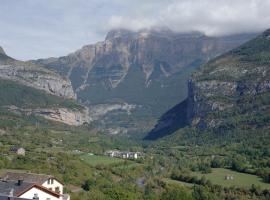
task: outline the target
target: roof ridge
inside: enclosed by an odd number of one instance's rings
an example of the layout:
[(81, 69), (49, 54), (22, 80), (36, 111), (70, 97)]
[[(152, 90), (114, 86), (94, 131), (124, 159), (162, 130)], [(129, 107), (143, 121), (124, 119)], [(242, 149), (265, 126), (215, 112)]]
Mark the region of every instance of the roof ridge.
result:
[(57, 193), (51, 190), (50, 190), (47, 188), (41, 185), (37, 184), (33, 183), (35, 184), (33, 184), (29, 187), (25, 189), (25, 190), (18, 193), (15, 195), (19, 197), (20, 196), (34, 187), (40, 188), (39, 189), (51, 194), (54, 196), (58, 197), (61, 195)]

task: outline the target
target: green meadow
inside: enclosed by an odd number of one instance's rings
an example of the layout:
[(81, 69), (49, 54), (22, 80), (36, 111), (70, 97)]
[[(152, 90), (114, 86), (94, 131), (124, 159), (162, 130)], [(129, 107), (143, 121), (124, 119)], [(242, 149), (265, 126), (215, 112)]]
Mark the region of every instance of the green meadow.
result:
[(92, 166), (103, 165), (120, 164), (118, 163), (124, 162), (124, 160), (117, 158), (105, 156), (89, 154), (84, 154), (80, 156), (80, 159), (84, 161), (88, 164)]
[[(248, 188), (249, 187), (253, 184), (262, 188), (260, 189), (270, 189), (270, 184), (266, 183), (263, 182), (261, 178), (255, 175), (254, 175), (243, 173), (236, 172), (228, 169), (220, 168), (213, 168), (211, 173), (207, 174), (202, 174), (197, 172), (193, 172), (192, 175), (199, 177), (205, 176), (207, 180), (209, 180), (214, 184), (221, 185), (227, 187), (233, 186), (244, 187)], [(233, 180), (225, 180), (225, 176), (228, 176), (226, 175), (234, 177), (233, 178)]]

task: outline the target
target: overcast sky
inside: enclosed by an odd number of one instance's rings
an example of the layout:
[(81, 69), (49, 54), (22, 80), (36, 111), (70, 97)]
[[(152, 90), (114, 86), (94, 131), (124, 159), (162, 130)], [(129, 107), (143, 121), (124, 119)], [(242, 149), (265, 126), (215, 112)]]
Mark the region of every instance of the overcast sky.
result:
[(0, 44), (10, 56), (24, 60), (65, 55), (78, 49), (84, 45), (94, 43), (103, 39), (108, 31), (115, 28), (127, 28), (135, 31), (144, 28), (148, 28), (158, 26), (164, 26), (178, 32), (189, 31), (201, 31), (208, 35), (219, 35), (249, 32), (256, 32), (261, 31), (270, 27), (270, 0), (0, 0)]

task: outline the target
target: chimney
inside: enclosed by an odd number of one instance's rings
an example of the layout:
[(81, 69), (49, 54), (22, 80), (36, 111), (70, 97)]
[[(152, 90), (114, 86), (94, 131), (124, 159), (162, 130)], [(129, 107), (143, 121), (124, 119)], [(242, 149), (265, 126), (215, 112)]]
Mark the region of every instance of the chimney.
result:
[(17, 186), (21, 186), (23, 184), (23, 180), (21, 179), (19, 179), (17, 184), (19, 185)]
[(14, 195), (14, 188), (12, 188), (9, 193), (9, 197), (13, 197)]
[(8, 180), (9, 176), (7, 174), (3, 179), (4, 183), (5, 182)]

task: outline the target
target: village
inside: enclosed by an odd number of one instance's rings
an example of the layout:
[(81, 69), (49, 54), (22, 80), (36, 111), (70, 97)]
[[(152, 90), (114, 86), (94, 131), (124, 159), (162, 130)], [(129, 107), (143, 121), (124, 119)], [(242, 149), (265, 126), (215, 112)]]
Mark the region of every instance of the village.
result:
[(142, 157), (144, 155), (140, 152), (134, 152), (126, 151), (112, 150), (108, 150), (110, 151), (106, 151), (105, 154), (107, 156), (111, 157), (115, 157), (125, 159), (137, 159)]
[[(70, 194), (64, 194), (64, 184), (52, 175), (40, 174), (27, 172), (15, 171), (6, 171), (0, 178), (0, 200), (27, 200), (31, 199), (46, 200), (70, 200)], [(135, 160), (143, 157), (143, 153), (139, 152), (124, 151), (114, 150), (108, 150), (104, 152), (103, 157), (113, 157), (123, 159)], [(8, 149), (11, 154), (23, 157), (26, 156), (27, 152), (24, 147), (18, 146), (13, 146)], [(84, 153), (78, 150), (73, 151), (80, 154)]]

